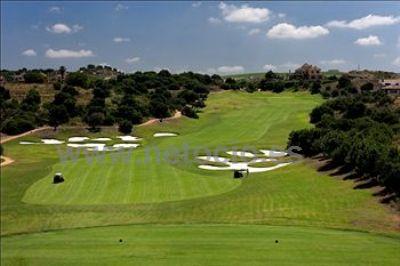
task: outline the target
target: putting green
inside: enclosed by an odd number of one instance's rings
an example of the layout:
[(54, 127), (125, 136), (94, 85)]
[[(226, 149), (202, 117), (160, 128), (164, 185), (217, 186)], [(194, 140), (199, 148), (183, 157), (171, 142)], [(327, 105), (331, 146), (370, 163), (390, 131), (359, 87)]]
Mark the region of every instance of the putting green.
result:
[[(199, 120), (184, 119), (170, 129), (174, 132), (178, 132), (179, 136), (172, 138), (154, 139), (144, 130), (143, 134), (147, 136), (144, 147), (132, 151), (119, 154), (113, 154), (107, 153), (103, 156), (66, 161), (55, 164), (48, 175), (31, 186), (23, 198), (24, 202), (36, 204), (77, 204), (81, 205), (94, 204), (112, 204), (149, 203), (181, 200), (216, 195), (230, 191), (240, 186), (241, 181), (232, 178), (232, 173), (210, 173), (210, 171), (197, 169), (197, 165), (193, 159), (193, 152), (200, 147), (213, 149), (224, 146), (229, 150), (234, 146), (252, 145), (262, 148), (269, 148), (278, 146), (284, 149), (289, 131), (307, 126), (308, 122), (308, 114), (312, 108), (320, 102), (319, 98), (304, 94), (288, 94), (276, 95), (257, 93), (253, 94), (239, 93), (221, 93), (212, 95), (204, 111)], [(179, 150), (183, 154), (185, 144), (188, 148), (188, 161), (183, 158), (177, 164), (167, 159), (174, 157), (166, 154)], [(52, 185), (52, 177), (55, 172), (63, 172), (67, 182), (57, 185)]]
[(80, 265), (85, 264), (110, 265), (267, 265), (399, 265), (400, 259), (398, 252), (400, 246), (399, 238), (360, 232), (300, 227), (258, 226), (211, 226), (197, 225), (181, 226), (174, 225), (170, 226), (120, 226), (67, 230), (27, 235), (20, 235), (2, 238), (1, 242), (2, 264), (7, 265), (27, 264), (32, 265)]

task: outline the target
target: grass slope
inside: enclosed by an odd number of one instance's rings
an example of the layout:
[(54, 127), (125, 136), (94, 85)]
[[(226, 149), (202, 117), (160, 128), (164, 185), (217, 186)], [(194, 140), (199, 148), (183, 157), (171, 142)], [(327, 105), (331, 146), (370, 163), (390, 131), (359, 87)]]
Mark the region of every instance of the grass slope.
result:
[[(134, 169), (129, 161), (118, 169), (105, 159), (94, 167), (79, 159), (60, 164), (56, 147), (43, 145), (25, 146), (13, 141), (5, 144), (5, 154), (17, 162), (1, 169), (1, 204), (2, 264), (124, 264), (128, 263), (161, 265), (178, 264), (192, 265), (257, 264), (379, 264), (396, 265), (399, 261), (398, 249), (400, 244), (398, 231), (393, 214), (377, 202), (370, 190), (353, 190), (353, 181), (345, 181), (316, 172), (307, 160), (270, 172), (255, 174), (241, 181), (233, 180), (230, 172), (215, 172), (198, 169), (194, 160), (182, 165), (164, 162)], [(189, 145), (192, 149), (200, 145), (206, 147), (253, 145), (258, 148), (285, 148), (289, 131), (308, 126), (308, 112), (321, 101), (319, 97), (301, 93), (285, 93), (281, 94), (225, 92), (212, 94), (207, 102), (207, 107), (198, 120), (182, 119), (137, 128), (135, 134), (144, 138), (143, 147), (157, 147), (161, 150)], [(44, 132), (24, 139), (33, 141), (39, 137), (56, 137), (62, 139), (89, 134), (79, 129), (66, 129), (59, 132)], [(64, 188), (51, 186), (47, 183), (53, 172), (61, 168), (71, 179)], [(151, 134), (158, 131), (171, 131), (180, 133), (179, 137), (154, 139)], [(118, 135), (112, 128), (92, 135), (97, 137)], [(145, 151), (141, 148), (133, 152), (138, 158)], [(367, 233), (371, 231), (384, 233), (386, 235)], [(118, 242), (119, 238), (126, 240), (121, 246)], [(113, 175), (107, 171), (117, 171)], [(281, 240), (275, 245), (275, 239)], [(211, 224), (227, 224), (215, 226)]]
[[(179, 137), (167, 138), (156, 140), (148, 135), (144, 148), (128, 153), (113, 155), (108, 154), (89, 160), (85, 158), (55, 164), (48, 176), (33, 185), (27, 192), (23, 200), (28, 203), (41, 204), (111, 204), (142, 203), (172, 201), (216, 195), (233, 190), (240, 185), (241, 181), (232, 179), (230, 174), (220, 172), (216, 173), (198, 169), (191, 156), (195, 148), (202, 147), (213, 148), (225, 146), (230, 151), (230, 147), (250, 144), (269, 149), (273, 145), (278, 145), (283, 148), (288, 134), (292, 128), (298, 128), (306, 124), (307, 113), (316, 102), (316, 98), (306, 97), (300, 97), (297, 103), (293, 104), (292, 97), (283, 96), (275, 97), (259, 94), (255, 96), (247, 94), (232, 94), (229, 98), (221, 94), (211, 101), (210, 105), (198, 121), (188, 121), (173, 131), (180, 133)], [(186, 165), (173, 164), (165, 160), (168, 153), (175, 152), (175, 148), (181, 149), (182, 154), (183, 144), (191, 148), (188, 153), (190, 160), (185, 161), (181, 158)], [(65, 176), (67, 181), (57, 186), (52, 185), (52, 177), (55, 172), (62, 172)], [(146, 149), (150, 150), (150, 157), (146, 158)], [(160, 153), (155, 152), (156, 146)]]
[(399, 239), (374, 235), (358, 232), (295, 227), (263, 226), (119, 226), (113, 227), (69, 230), (37, 234), (16, 236), (10, 237), (2, 241), (2, 257), (4, 265), (22, 264), (37, 265), (80, 265), (85, 264), (110, 265), (267, 265), (399, 265), (400, 259), (398, 255)]

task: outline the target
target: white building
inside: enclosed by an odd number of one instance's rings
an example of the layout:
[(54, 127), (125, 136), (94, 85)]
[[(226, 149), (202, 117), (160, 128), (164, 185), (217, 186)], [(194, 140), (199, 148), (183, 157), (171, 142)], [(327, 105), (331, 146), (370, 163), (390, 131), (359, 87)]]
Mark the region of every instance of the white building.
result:
[(379, 81), (380, 87), (383, 90), (389, 95), (400, 95), (400, 79), (384, 79), (386, 80), (381, 80)]

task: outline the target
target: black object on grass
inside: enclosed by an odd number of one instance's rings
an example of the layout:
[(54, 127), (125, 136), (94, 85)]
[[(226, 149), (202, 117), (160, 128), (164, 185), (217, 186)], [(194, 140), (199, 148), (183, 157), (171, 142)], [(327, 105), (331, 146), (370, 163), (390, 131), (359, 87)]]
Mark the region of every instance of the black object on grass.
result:
[(64, 182), (64, 179), (61, 173), (56, 173), (54, 177), (53, 178), (53, 184), (58, 184)]
[(121, 239), (119, 239), (119, 242), (122, 243), (124, 241)]
[(279, 241), (277, 240), (275, 240), (275, 243), (279, 243)]

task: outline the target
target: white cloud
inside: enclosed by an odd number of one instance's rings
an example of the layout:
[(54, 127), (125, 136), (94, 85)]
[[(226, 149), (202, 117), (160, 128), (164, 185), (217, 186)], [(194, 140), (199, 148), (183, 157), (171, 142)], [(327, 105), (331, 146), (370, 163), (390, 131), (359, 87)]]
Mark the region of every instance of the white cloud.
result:
[(226, 4), (222, 2), (219, 5), (220, 10), (222, 11), (222, 15), (225, 21), (230, 22), (239, 22), (256, 23), (260, 23), (268, 20), (271, 13), (269, 9), (265, 8), (254, 8), (247, 5), (243, 5), (240, 7), (233, 5)]
[(374, 54), (373, 57), (376, 58), (385, 58), (387, 55), (384, 53), (376, 53), (378, 54)]
[(282, 64), (278, 67), (281, 69), (287, 70), (291, 70), (299, 68), (302, 65), (298, 63), (288, 62), (286, 63)]
[(35, 56), (37, 55), (36, 51), (32, 49), (28, 49), (24, 51), (23, 50), (22, 55), (30, 57)]
[(119, 37), (115, 37), (113, 40), (114, 42), (119, 43), (126, 42), (130, 42), (130, 38)]
[(46, 30), (52, 33), (59, 34), (66, 34), (75, 33), (82, 30), (83, 28), (83, 27), (77, 24), (76, 24), (71, 27), (68, 26), (68, 25), (60, 23), (58, 23), (47, 27)]
[(94, 56), (93, 52), (90, 50), (81, 50), (77, 51), (62, 49), (58, 50), (48, 49), (45, 54), (46, 57), (51, 58), (59, 59), (60, 58), (77, 58), (90, 57)]
[(291, 24), (285, 23), (281, 23), (274, 26), (268, 31), (267, 36), (273, 39), (306, 39), (317, 38), (317, 37), (329, 34), (329, 30), (321, 26), (303, 26), (297, 27)]
[(354, 43), (361, 46), (378, 46), (382, 44), (378, 36), (371, 35), (369, 36), (364, 38), (360, 38), (355, 41)]
[(49, 8), (49, 12), (52, 13), (60, 13), (61, 12), (61, 8), (57, 6), (53, 6)]
[(286, 16), (286, 14), (284, 13), (278, 13), (278, 18), (285, 18)]
[(72, 26), (72, 30), (73, 32), (77, 32), (83, 30), (83, 26), (76, 24)]
[(118, 12), (119, 11), (127, 10), (128, 8), (129, 7), (124, 5), (120, 3), (116, 5), (114, 9), (114, 10)]
[(244, 71), (244, 67), (242, 66), (221, 66), (217, 68), (217, 71), (221, 73), (226, 74), (239, 73)]
[(217, 18), (213, 17), (209, 17), (208, 20), (209, 23), (213, 24), (217, 24), (221, 23), (221, 20)]
[(162, 70), (166, 70), (170, 72), (171, 73), (173, 72), (169, 69), (171, 68), (165, 67), (159, 67), (157, 66), (152, 69), (156, 72), (160, 72)]
[(346, 63), (346, 61), (342, 59), (334, 59), (330, 60), (321, 60), (320, 63), (326, 65), (341, 65)]
[(260, 33), (262, 31), (260, 29), (256, 28), (252, 29), (247, 33), (250, 35), (255, 35)]
[(196, 8), (201, 6), (202, 2), (200, 1), (196, 1), (198, 2), (193, 2), (192, 5), (192, 7)]
[(272, 70), (270, 71), (272, 71), (276, 69), (276, 66), (275, 66), (271, 64), (267, 64), (263, 66), (263, 70), (268, 71)]
[(400, 57), (398, 57), (391, 63), (394, 65), (400, 67)]
[(369, 14), (367, 16), (347, 22), (346, 20), (334, 20), (327, 23), (326, 25), (330, 27), (345, 28), (355, 29), (360, 30), (365, 29), (376, 26), (392, 25), (400, 22), (400, 17), (388, 16), (384, 16)]
[(131, 57), (133, 58), (129, 58), (125, 59), (125, 62), (129, 64), (132, 64), (140, 61), (140, 57)]

